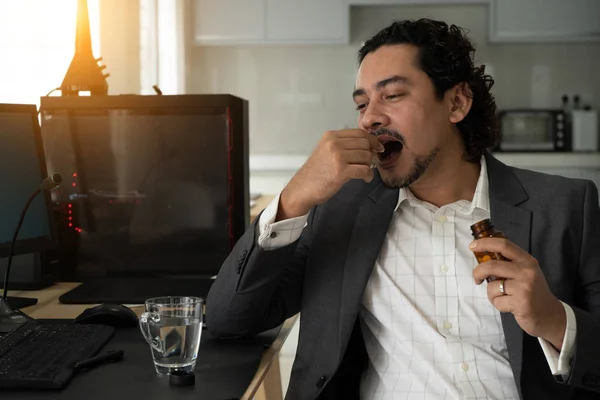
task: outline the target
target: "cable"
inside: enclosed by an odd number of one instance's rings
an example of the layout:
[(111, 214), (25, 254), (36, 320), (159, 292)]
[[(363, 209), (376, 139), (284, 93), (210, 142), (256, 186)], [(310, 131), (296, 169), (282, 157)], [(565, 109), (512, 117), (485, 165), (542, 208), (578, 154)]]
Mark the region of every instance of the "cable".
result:
[(41, 188), (37, 188), (35, 192), (30, 196), (25, 205), (22, 211), (17, 225), (12, 239), (9, 256), (5, 273), (4, 284), (4, 291), (2, 297), (5, 301), (7, 299), (9, 278), (12, 261), (14, 249), (18, 234), (24, 220), (27, 211), (30, 205), (33, 201), (37, 195), (41, 193)]
[[(57, 87), (53, 89), (47, 93), (45, 97), (47, 97), (54, 92), (58, 90), (61, 90), (61, 87)], [(41, 112), (41, 106), (38, 110), (37, 114), (38, 116), (38, 118)]]
[(61, 90), (61, 89), (62, 88), (59, 87), (55, 88), (48, 92), (45, 97), (51, 96), (49, 95), (52, 94), (54, 91)]

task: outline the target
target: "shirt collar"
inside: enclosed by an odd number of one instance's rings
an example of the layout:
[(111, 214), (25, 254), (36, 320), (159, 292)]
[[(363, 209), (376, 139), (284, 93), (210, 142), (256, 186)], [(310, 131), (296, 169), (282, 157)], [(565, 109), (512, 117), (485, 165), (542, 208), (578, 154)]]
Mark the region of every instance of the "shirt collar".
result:
[[(475, 208), (478, 208), (490, 212), (489, 197), (489, 183), (485, 158), (483, 155), (480, 161), (480, 173), (472, 201), (460, 200), (448, 206), (454, 206), (458, 212), (465, 214), (471, 214)], [(428, 208), (435, 208), (434, 206), (415, 197), (408, 187), (399, 188), (399, 200), (393, 212), (397, 211), (400, 206), (404, 201), (408, 201), (411, 206), (415, 207), (420, 206), (424, 206)]]

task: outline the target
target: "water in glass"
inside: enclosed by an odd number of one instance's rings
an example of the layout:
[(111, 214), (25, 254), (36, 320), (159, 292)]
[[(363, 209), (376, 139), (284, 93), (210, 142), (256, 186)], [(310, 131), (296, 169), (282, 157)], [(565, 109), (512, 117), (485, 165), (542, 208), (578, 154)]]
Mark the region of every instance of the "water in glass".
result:
[(150, 345), (156, 371), (160, 374), (168, 374), (176, 370), (193, 371), (196, 363), (202, 332), (202, 299), (190, 297), (168, 297), (170, 298), (149, 299), (146, 303), (146, 311), (140, 319), (140, 327), (146, 339)]

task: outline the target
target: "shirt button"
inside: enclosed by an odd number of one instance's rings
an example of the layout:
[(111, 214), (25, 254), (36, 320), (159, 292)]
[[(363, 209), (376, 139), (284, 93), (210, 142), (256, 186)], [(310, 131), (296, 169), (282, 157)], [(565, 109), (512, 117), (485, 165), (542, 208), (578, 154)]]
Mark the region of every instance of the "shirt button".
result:
[(273, 239), (277, 237), (277, 232), (273, 231), (272, 233), (271, 231), (270, 238), (271, 238)]
[(452, 328), (452, 324), (448, 321), (445, 321), (443, 325), (446, 330), (450, 330)]
[(327, 379), (326, 376), (322, 376), (317, 380), (316, 385), (318, 388), (322, 388), (326, 382)]
[(442, 223), (448, 222), (447, 221), (447, 217), (443, 215), (441, 216), (439, 216), (437, 220)]
[(447, 272), (449, 268), (445, 265), (442, 265), (440, 268), (441, 271), (445, 273), (446, 272)]
[(466, 372), (467, 371), (469, 370), (469, 367), (467, 363), (462, 363), (461, 366), (460, 366), (462, 370)]

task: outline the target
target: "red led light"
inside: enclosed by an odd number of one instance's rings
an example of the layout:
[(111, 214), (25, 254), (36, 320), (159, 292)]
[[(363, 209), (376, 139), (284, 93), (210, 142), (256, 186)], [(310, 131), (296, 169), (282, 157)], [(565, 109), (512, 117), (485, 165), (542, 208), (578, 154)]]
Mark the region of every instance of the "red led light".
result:
[(77, 177), (77, 173), (73, 173), (72, 177), (73, 175), (73, 177)]
[(76, 187), (76, 183), (74, 181), (72, 184), (73, 187)]
[(72, 204), (68, 204), (68, 208), (72, 208)]
[(72, 210), (69, 210), (68, 213), (71, 214), (72, 214)]
[(71, 227), (74, 225), (71, 223), (69, 223), (68, 226)]
[(71, 220), (73, 219), (71, 215), (68, 219)]

